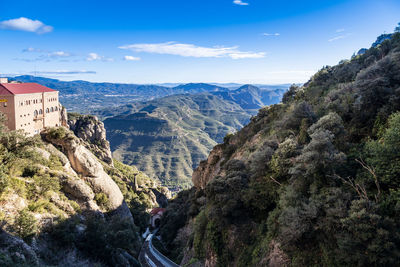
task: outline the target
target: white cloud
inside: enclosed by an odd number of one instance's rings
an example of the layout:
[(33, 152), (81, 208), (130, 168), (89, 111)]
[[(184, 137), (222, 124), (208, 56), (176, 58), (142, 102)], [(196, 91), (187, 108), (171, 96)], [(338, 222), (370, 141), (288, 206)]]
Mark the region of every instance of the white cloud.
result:
[(265, 57), (265, 52), (245, 52), (238, 50), (238, 46), (230, 47), (206, 47), (198, 46), (191, 44), (187, 44), (171, 42), (165, 42), (167, 43), (139, 44), (134, 44), (122, 46), (118, 48), (139, 52), (145, 52), (150, 53), (161, 54), (176, 55), (185, 57), (206, 58), (212, 58), (229, 57), (233, 59), (256, 58), (261, 58)]
[(55, 60), (63, 58), (64, 59), (75, 56), (71, 54), (71, 53), (63, 51), (48, 51), (37, 48), (29, 47), (30, 48), (23, 49), (22, 52), (25, 53), (34, 53), (41, 54), (34, 58), (22, 59), (18, 59), (16, 60), (21, 60), (29, 62), (40, 61), (48, 61)]
[(29, 32), (33, 32), (38, 34), (42, 34), (50, 32), (54, 29), (52, 28), (54, 27), (46, 25), (42, 22), (38, 20), (32, 20), (28, 18), (22, 17), (19, 18), (2, 21), (0, 23), (0, 29), (15, 30), (25, 31)]
[(52, 52), (47, 55), (50, 57), (70, 57), (71, 55), (70, 53), (62, 51), (54, 51), (56, 52)]
[(96, 61), (98, 60), (110, 62), (114, 61), (114, 59), (112, 58), (107, 58), (103, 56), (99, 55), (96, 53), (89, 53), (86, 59), (88, 61)]
[(328, 40), (330, 42), (342, 39), (346, 37), (345, 35), (339, 35), (341, 36), (337, 36), (332, 38)]
[(248, 3), (242, 2), (242, 0), (234, 0), (233, 3), (237, 5), (243, 5), (241, 6), (250, 5)]
[(263, 52), (254, 53), (252, 52), (243, 52), (237, 51), (239, 52), (231, 53), (229, 54), (229, 58), (230, 57), (233, 59), (254, 59), (261, 58), (265, 57), (265, 53)]
[(81, 70), (58, 70), (54, 71), (38, 71), (32, 72), (30, 73), (41, 74), (48, 74), (52, 75), (54, 74), (63, 75), (80, 74), (96, 74), (96, 72), (95, 71)]
[(280, 33), (263, 33), (264, 36), (280, 36)]
[(124, 56), (124, 58), (123, 59), (127, 61), (138, 61), (142, 59), (140, 57), (128, 56)]
[(43, 50), (31, 47), (28, 48), (24, 49), (23, 48), (22, 52), (36, 52), (40, 53), (41, 52), (45, 52)]
[(87, 61), (90, 61), (101, 60), (103, 57), (95, 53), (89, 53), (87, 57)]
[(346, 30), (342, 28), (341, 29), (337, 29), (336, 32), (339, 33), (344, 32)]
[(352, 34), (349, 33), (345, 34), (339, 35), (328, 40), (330, 42), (336, 41), (342, 39), (346, 38)]

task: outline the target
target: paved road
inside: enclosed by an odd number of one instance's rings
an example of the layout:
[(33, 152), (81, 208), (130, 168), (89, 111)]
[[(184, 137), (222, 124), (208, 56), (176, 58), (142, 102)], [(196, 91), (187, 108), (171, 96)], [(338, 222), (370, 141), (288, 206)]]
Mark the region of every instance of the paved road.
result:
[(140, 264), (144, 267), (178, 267), (180, 266), (176, 264), (163, 255), (156, 249), (153, 247), (152, 242), (153, 234), (149, 234), (149, 235), (146, 239), (141, 249), (139, 257)]

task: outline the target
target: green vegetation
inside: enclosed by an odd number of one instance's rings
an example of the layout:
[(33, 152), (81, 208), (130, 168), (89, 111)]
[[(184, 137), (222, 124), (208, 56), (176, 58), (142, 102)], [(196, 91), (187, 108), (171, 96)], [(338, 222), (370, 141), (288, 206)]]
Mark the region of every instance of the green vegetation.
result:
[(34, 216), (34, 215), (29, 212), (28, 210), (24, 209), (22, 210), (21, 210), (16, 218), (14, 225), (16, 233), (22, 238), (26, 240), (34, 236), (37, 232), (37, 221)]
[[(114, 159), (114, 169), (106, 166), (105, 170), (118, 185), (131, 212), (135, 222), (135, 225), (139, 227), (140, 232), (145, 232), (151, 215), (146, 211), (160, 205), (152, 199), (152, 188), (158, 190), (159, 192), (163, 192), (162, 187), (143, 173), (137, 170), (136, 167), (126, 165)], [(135, 183), (136, 181), (137, 188), (135, 188)]]
[[(108, 118), (104, 122), (114, 157), (127, 164), (136, 166), (152, 178), (160, 180), (163, 184), (171, 189), (182, 188), (187, 188), (191, 186), (190, 178), (193, 170), (201, 160), (205, 159), (213, 146), (222, 141), (226, 134), (234, 132), (248, 122), (250, 114), (234, 103), (223, 100), (219, 97), (207, 94), (185, 95), (172, 96), (134, 105), (126, 112), (130, 115), (121, 115)], [(103, 112), (112, 112), (104, 115), (109, 117), (113, 111), (106, 110)]]
[[(34, 265), (35, 261), (29, 262), (37, 256), (42, 264), (53, 266), (59, 265), (72, 266), (85, 266), (89, 265), (106, 266), (124, 265), (127, 261), (132, 266), (138, 266), (136, 259), (140, 250), (142, 239), (139, 234), (145, 231), (149, 220), (148, 209), (158, 205), (153, 190), (166, 191), (162, 187), (135, 168), (115, 161), (114, 167), (102, 161), (105, 170), (118, 184), (133, 215), (135, 225), (130, 218), (122, 219), (110, 210), (109, 200), (105, 192), (97, 191), (93, 199), (104, 213), (88, 209), (82, 199), (77, 199), (66, 187), (66, 181), (72, 179), (73, 173), (67, 171), (64, 167), (65, 159), (55, 152), (56, 148), (52, 147), (38, 136), (32, 137), (27, 137), (21, 132), (5, 131), (0, 122), (0, 234), (6, 235), (10, 234), (21, 237), (28, 245), (16, 245), (11, 242), (4, 241), (0, 245), (0, 266), (15, 266)], [(72, 138), (72, 133), (64, 128), (51, 128), (47, 133), (50, 138), (58, 140)], [(33, 252), (26, 251), (32, 242), (39, 248)], [(15, 253), (22, 256), (16, 258)], [(76, 180), (83, 178), (75, 176)]]
[[(173, 258), (178, 261), (184, 257), (181, 252), (190, 249), (194, 259), (214, 261), (217, 266), (338, 266), (397, 266), (400, 261), (400, 179), (400, 32), (395, 34), (363, 53), (332, 67), (326, 66), (317, 73), (302, 87), (292, 86), (283, 98), (283, 103), (261, 109), (246, 127), (232, 136), (228, 136), (221, 146), (225, 159), (220, 161), (221, 166), (215, 177), (210, 177), (204, 190), (197, 188), (182, 192), (172, 201), (162, 222), (161, 234)], [(189, 233), (185, 242), (179, 242), (179, 234), (184, 230)], [(208, 167), (215, 168), (212, 162)]]

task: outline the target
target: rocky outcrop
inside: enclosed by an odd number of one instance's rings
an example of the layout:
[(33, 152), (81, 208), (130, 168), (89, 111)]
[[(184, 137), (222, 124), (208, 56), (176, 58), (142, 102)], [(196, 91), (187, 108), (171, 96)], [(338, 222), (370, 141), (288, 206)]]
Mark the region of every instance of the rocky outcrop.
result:
[(123, 217), (129, 218), (133, 220), (132, 216), (124, 200), (124, 198), (118, 186), (104, 170), (102, 165), (92, 152), (84, 146), (84, 142), (65, 128), (61, 127), (57, 129), (50, 129), (42, 132), (43, 139), (60, 148), (62, 152), (66, 155), (71, 165), (72, 169), (90, 185), (90, 190), (84, 183), (71, 179), (66, 179), (65, 187), (70, 193), (76, 190), (75, 196), (79, 198), (85, 198), (90, 202), (93, 198), (93, 193), (104, 193), (107, 197), (109, 201), (109, 207), (110, 211)]
[(200, 162), (199, 166), (195, 169), (192, 175), (192, 181), (195, 187), (203, 190), (209, 181), (209, 180), (216, 176), (221, 170), (220, 166), (222, 161), (224, 160), (223, 154), (223, 150), (221, 145), (216, 145), (210, 153), (208, 159)]
[(61, 126), (68, 127), (68, 124), (67, 119), (68, 121), (67, 113), (67, 109), (63, 106), (60, 104), (59, 106), (60, 114), (60, 118)]
[(63, 191), (72, 199), (76, 201), (81, 206), (83, 210), (94, 211), (101, 211), (94, 199), (95, 195), (92, 189), (85, 181), (74, 176), (69, 175), (65, 173), (60, 172), (57, 176), (59, 177)]
[(106, 138), (106, 131), (103, 122), (99, 121), (96, 116), (86, 115), (71, 115), (68, 120), (68, 125), (71, 131), (73, 131), (75, 135), (85, 141), (86, 141), (85, 146), (91, 151), (100, 159), (105, 162), (112, 165), (112, 156), (109, 143)]

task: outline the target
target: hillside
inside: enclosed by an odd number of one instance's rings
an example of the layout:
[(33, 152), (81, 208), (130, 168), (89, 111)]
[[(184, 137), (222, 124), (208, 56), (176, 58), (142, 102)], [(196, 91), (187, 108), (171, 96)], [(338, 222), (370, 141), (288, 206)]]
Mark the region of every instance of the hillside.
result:
[[(194, 83), (182, 84), (174, 86), (148, 85), (132, 84), (110, 83), (94, 83), (86, 81), (67, 81), (27, 75), (14, 77), (9, 79), (24, 82), (34, 82), (59, 91), (60, 93), (60, 102), (71, 112), (76, 112), (82, 114), (91, 114), (99, 109), (110, 109), (137, 102), (146, 101), (171, 95), (186, 94), (195, 94), (207, 92), (213, 93), (224, 92), (228, 92), (235, 89), (241, 85), (231, 88), (227, 88), (216, 85), (201, 83)], [(260, 85), (262, 97), (264, 97), (264, 104), (268, 104), (277, 103), (289, 85), (278, 85), (274, 86), (264, 85)], [(261, 96), (255, 95), (251, 96), (258, 98)]]
[(141, 236), (148, 224), (149, 217), (147, 210), (155, 207), (167, 205), (168, 190), (136, 169), (109, 158), (110, 153), (103, 124), (94, 117), (80, 116), (68, 121), (75, 134), (64, 127), (48, 129), (33, 137), (26, 137), (22, 132), (8, 132), (0, 125), (0, 266), (138, 266), (137, 258), (143, 240)]
[[(205, 159), (213, 146), (222, 141), (225, 135), (236, 131), (249, 121), (251, 115), (235, 103), (223, 100), (213, 95), (205, 93), (206, 94), (171, 96), (147, 102), (134, 104), (113, 110), (102, 110), (99, 114), (108, 118), (104, 120), (114, 157), (128, 164), (133, 164), (153, 178), (158, 179), (165, 185), (171, 188), (186, 188), (190, 186), (190, 178), (193, 170), (201, 160)], [(116, 113), (123, 114), (118, 116), (108, 117)]]
[(164, 243), (170, 251), (169, 256), (185, 266), (395, 266), (400, 262), (400, 171), (400, 33), (395, 33), (388, 39), (358, 55), (333, 67), (327, 66), (318, 71), (303, 87), (292, 86), (284, 96), (282, 103), (260, 109), (257, 116), (253, 117), (250, 123), (238, 132), (225, 138), (223, 143), (214, 147), (207, 160), (200, 163), (192, 177), (194, 187), (180, 193), (170, 204), (161, 226), (161, 233)]

